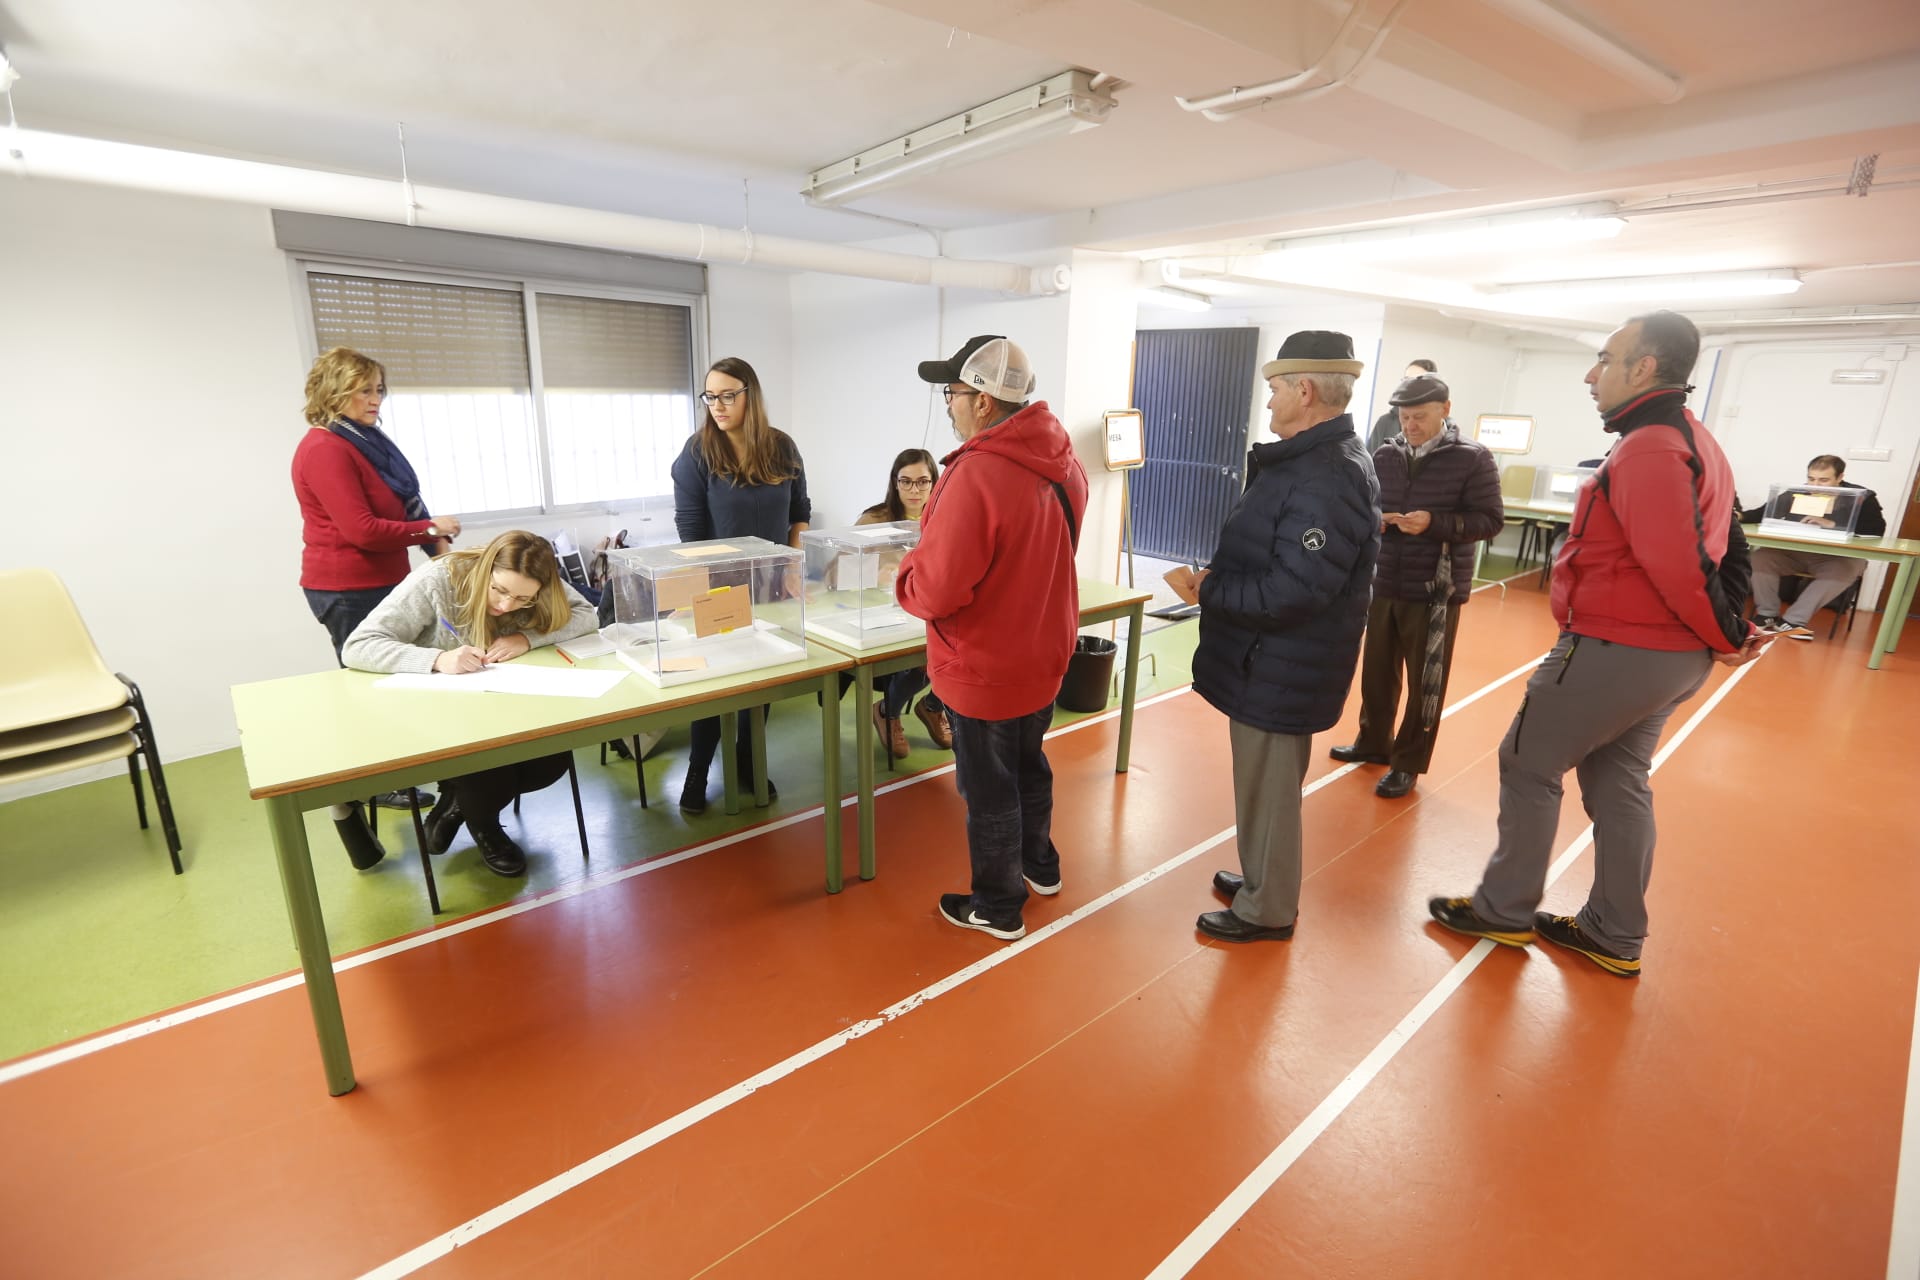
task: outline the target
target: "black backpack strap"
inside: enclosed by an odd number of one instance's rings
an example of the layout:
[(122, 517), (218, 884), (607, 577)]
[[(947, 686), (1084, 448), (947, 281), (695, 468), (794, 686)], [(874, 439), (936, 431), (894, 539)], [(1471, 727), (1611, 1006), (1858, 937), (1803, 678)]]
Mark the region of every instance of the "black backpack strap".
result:
[(1078, 525), (1070, 504), (1069, 496), (1063, 484), (1057, 481), (1051, 483), (1066, 520), (1070, 535), (1070, 543), (1077, 554), (1078, 545)]

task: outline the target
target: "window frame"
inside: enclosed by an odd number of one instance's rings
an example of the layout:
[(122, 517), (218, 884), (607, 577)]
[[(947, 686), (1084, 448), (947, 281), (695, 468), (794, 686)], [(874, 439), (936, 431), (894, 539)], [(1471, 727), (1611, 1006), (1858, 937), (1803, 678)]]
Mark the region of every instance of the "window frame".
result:
[[(659, 500), (661, 495), (633, 495), (620, 499), (567, 504), (553, 503), (553, 467), (539, 335), (538, 293), (685, 307), (689, 313), (689, 361), (687, 386), (691, 403), (698, 407), (699, 376), (708, 366), (707, 295), (604, 285), (547, 276), (507, 276), (444, 269), (408, 268), (345, 256), (289, 253), (290, 269), (294, 279), (298, 328), (310, 364), (319, 354), (309, 273), (342, 274), (415, 283), (520, 292), (522, 298), (541, 505), (448, 513), (490, 524), (532, 516), (615, 515)], [(688, 436), (698, 429), (698, 421), (688, 423)]]

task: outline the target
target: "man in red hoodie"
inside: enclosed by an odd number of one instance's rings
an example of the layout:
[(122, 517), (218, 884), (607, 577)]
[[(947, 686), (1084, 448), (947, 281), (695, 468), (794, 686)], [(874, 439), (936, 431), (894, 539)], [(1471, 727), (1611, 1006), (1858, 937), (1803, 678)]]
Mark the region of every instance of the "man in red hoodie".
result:
[(901, 608), (927, 621), (928, 667), (933, 688), (947, 709), (955, 746), (957, 788), (966, 802), (972, 891), (942, 895), (937, 909), (949, 923), (1010, 941), (1025, 936), (1022, 909), (1030, 891), (1049, 896), (1060, 890), (1059, 858), (1050, 838), (1053, 781), (1042, 743), (1077, 634), (1079, 609), (1074, 554), (1088, 493), (1086, 475), (1062, 426), (1044, 402), (1026, 403), (1036, 381), (1024, 351), (1001, 336), (971, 338), (951, 360), (920, 363), (919, 378), (942, 387), (960, 447), (943, 459), (941, 474), (923, 512), (921, 542), (903, 558), (895, 586)]
[[(1674, 710), (1702, 687), (1714, 661), (1736, 666), (1757, 656), (1765, 641), (1741, 616), (1751, 574), (1728, 462), (1718, 445), (1684, 406), (1700, 340), (1693, 322), (1668, 310), (1635, 317), (1610, 336), (1586, 379), (1606, 427), (1622, 438), (1578, 494), (1568, 536), (1554, 561), (1551, 612), (1562, 628), (1560, 638), (1533, 676), (1499, 751), (1501, 782), (1497, 845), (1474, 896), (1430, 899), (1430, 915), (1449, 930), (1520, 948), (1538, 938), (1578, 953), (1618, 977), (1638, 977), (1655, 835), (1649, 774), (1660, 731)], [(1584, 805), (1594, 821), (1595, 873), (1588, 901), (1576, 917), (1539, 912), (1558, 822), (1564, 774), (1578, 772)]]

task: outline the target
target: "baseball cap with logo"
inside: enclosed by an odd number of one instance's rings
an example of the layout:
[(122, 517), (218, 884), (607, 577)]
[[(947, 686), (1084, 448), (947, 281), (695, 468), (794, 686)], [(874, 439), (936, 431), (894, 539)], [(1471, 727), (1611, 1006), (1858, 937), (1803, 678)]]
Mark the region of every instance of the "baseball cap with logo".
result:
[(918, 366), (919, 379), (931, 384), (960, 383), (979, 390), (996, 399), (1013, 404), (1024, 402), (1034, 389), (1036, 380), (1026, 353), (1018, 346), (1002, 336), (982, 335), (968, 340), (950, 360), (921, 362)]

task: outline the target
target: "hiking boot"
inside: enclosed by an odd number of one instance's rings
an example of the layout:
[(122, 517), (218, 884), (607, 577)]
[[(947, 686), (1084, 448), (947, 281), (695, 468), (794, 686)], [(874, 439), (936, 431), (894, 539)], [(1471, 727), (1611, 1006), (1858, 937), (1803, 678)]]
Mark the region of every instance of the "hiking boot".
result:
[(1640, 975), (1641, 965), (1639, 958), (1622, 956), (1603, 946), (1584, 932), (1574, 917), (1539, 912), (1534, 915), (1535, 930), (1540, 940), (1581, 954), (1609, 973), (1626, 978), (1634, 978)]
[(1474, 911), (1471, 897), (1433, 897), (1428, 904), (1430, 915), (1438, 923), (1452, 931), (1469, 936), (1485, 938), (1498, 944), (1513, 947), (1525, 947), (1534, 940), (1533, 930), (1511, 928), (1485, 920)]

